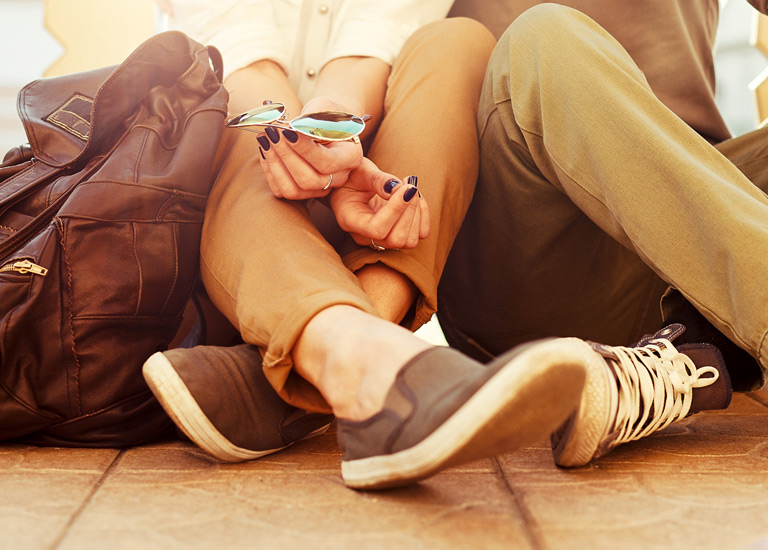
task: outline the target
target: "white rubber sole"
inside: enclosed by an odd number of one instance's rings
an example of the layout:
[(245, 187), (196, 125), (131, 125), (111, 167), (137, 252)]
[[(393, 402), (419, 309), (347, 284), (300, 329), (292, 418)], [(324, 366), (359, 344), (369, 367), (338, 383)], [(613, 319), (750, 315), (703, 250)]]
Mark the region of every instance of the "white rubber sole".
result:
[(562, 427), (553, 434), (551, 440), (554, 462), (561, 467), (577, 467), (586, 465), (596, 458), (601, 441), (606, 437), (609, 427), (611, 413), (617, 406), (615, 402), (617, 396), (611, 390), (612, 376), (602, 356), (594, 352), (594, 358), (589, 363), (584, 391), (578, 408)]
[(415, 446), (393, 454), (342, 462), (342, 476), (347, 486), (358, 489), (378, 489), (398, 486), (422, 479), (446, 467), (511, 451), (546, 437), (574, 411), (579, 401), (586, 376), (586, 364), (594, 353), (590, 346), (580, 339), (568, 338), (535, 343), (511, 357), (507, 363), (459, 409), (431, 434)]
[[(163, 408), (176, 425), (192, 441), (205, 451), (222, 462), (239, 462), (256, 459), (281, 450), (290, 445), (267, 450), (256, 451), (236, 446), (216, 429), (199, 406), (187, 387), (163, 353), (157, 352), (146, 361), (143, 367), (144, 378)], [(304, 440), (321, 435), (330, 428), (330, 423), (301, 438)]]

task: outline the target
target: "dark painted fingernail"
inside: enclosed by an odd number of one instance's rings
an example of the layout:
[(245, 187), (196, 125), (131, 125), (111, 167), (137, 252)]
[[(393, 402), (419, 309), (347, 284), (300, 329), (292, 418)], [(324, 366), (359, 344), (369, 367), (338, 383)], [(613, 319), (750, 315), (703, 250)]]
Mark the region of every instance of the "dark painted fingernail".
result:
[(271, 145), (269, 140), (264, 136), (258, 136), (257, 139), (261, 147), (264, 151), (268, 151), (269, 150)]
[(396, 186), (400, 184), (399, 183), (396, 179), (390, 179), (385, 183), (383, 188), (386, 193), (391, 194)]
[(262, 158), (262, 159), (266, 160), (265, 156), (264, 155), (263, 151), (261, 147), (259, 147), (259, 151)]
[(279, 143), (280, 135), (276, 129), (272, 127), (267, 127), (265, 131), (271, 142), (275, 144)]
[(286, 129), (282, 131), (282, 132), (284, 136), (288, 141), (292, 143), (296, 143), (297, 142), (299, 137), (297, 133), (295, 131), (288, 129)]
[(418, 177), (416, 176), (409, 176), (407, 179), (407, 183), (412, 186), (417, 187), (418, 183)]
[(419, 190), (415, 187), (412, 187), (406, 191), (403, 198), (405, 202), (409, 202), (416, 194)]

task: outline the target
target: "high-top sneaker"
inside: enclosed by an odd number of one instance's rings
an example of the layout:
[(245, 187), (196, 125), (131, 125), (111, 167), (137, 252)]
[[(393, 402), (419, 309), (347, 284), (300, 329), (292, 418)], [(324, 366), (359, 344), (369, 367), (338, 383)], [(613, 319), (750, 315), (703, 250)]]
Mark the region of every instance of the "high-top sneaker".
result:
[(609, 346), (591, 343), (595, 352), (588, 368), (587, 380), (578, 410), (551, 437), (554, 458), (557, 466), (570, 467), (585, 465), (624, 443), (645, 437), (701, 410), (724, 409), (730, 402), (732, 392), (729, 375), (719, 350), (710, 344), (685, 343), (676, 348), (673, 343), (686, 329), (682, 324), (673, 324), (629, 347)]

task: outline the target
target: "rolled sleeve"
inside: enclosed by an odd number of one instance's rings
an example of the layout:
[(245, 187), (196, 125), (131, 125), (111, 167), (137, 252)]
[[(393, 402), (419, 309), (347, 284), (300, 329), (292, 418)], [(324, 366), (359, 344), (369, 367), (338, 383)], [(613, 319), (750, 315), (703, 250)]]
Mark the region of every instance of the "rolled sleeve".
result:
[(393, 62), (407, 38), (416, 30), (427, 23), (444, 18), (450, 9), (452, 1), (438, 0), (428, 2), (407, 0), (391, 0), (384, 2), (377, 0), (349, 2), (349, 7), (331, 39), (325, 58), (324, 63), (336, 58), (354, 56), (375, 57), (389, 64)]
[(174, 16), (170, 24), (201, 43), (214, 46), (221, 52), (224, 61), (225, 77), (237, 70), (263, 59), (273, 60), (285, 68), (290, 67), (290, 48), (282, 35), (276, 19), (274, 6), (272, 0), (218, 0), (214, 2), (198, 0), (173, 0)]

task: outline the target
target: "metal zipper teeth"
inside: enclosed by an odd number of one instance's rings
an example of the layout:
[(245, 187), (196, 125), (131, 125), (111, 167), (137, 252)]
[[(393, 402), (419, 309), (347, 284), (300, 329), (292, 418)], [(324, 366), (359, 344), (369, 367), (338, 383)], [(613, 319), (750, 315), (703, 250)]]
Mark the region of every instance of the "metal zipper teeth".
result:
[(13, 260), (1, 266), (0, 267), (0, 273), (5, 273), (14, 272), (24, 274), (31, 274), (43, 276), (47, 276), (48, 269), (34, 263), (26, 258), (21, 260)]
[(40, 275), (44, 277), (48, 274), (48, 269), (29, 260), (12, 260), (1, 266), (0, 267), (0, 273), (21, 273), (23, 274), (30, 273), (34, 275)]

